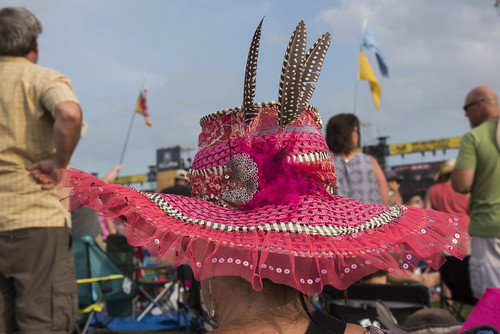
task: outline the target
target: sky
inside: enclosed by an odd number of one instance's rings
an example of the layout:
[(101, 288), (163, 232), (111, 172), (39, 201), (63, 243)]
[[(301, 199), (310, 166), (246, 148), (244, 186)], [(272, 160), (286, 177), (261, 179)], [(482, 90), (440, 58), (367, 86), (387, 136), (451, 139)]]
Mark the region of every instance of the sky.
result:
[[(500, 94), (498, 63), (500, 52), (500, 11), (494, 7), (495, 0), (380, 0), (376, 1), (360, 0), (277, 1), (265, 0), (240, 1), (230, 0), (211, 1), (203, 0), (0, 0), (0, 6), (23, 6), (33, 11), (42, 23), (43, 31), (39, 38), (39, 65), (56, 69), (70, 78), (81, 105), (88, 130), (79, 142), (71, 161), (72, 167), (104, 175), (119, 162), (130, 125), (130, 136), (124, 155), (121, 176), (148, 173), (148, 166), (156, 165), (156, 149), (180, 145), (194, 148), (184, 154), (193, 156), (196, 152), (200, 117), (216, 111), (241, 105), (245, 64), (252, 36), (260, 20), (264, 17), (257, 73), (256, 102), (277, 100), (282, 61), (291, 34), (300, 20), (307, 22), (308, 47), (326, 31), (332, 33), (332, 40), (311, 104), (317, 106), (325, 124), (334, 114), (354, 112), (366, 125), (362, 129), (362, 145), (373, 145), (379, 136), (387, 136), (390, 144), (460, 136), (471, 129), (462, 109), (466, 93), (478, 85), (487, 85)], [(375, 109), (367, 81), (356, 81), (363, 22), (367, 19), (389, 68), (389, 79), (380, 75), (373, 53), (366, 54), (382, 87), (380, 110)], [(445, 152), (389, 157), (388, 165), (435, 161), (456, 157), (457, 149)], [(152, 127), (147, 130), (142, 115), (133, 115), (139, 93), (142, 87), (147, 88)]]

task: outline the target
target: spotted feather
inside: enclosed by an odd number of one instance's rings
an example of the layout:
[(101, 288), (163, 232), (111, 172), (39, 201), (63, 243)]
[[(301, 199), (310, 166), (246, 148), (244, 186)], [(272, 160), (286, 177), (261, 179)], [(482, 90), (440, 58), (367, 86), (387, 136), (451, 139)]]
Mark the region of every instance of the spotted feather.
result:
[(299, 117), (303, 110), (298, 110), (298, 104), (301, 93), (302, 67), (304, 63), (306, 48), (306, 27), (304, 21), (300, 21), (292, 35), (285, 54), (280, 80), (278, 101), (279, 100), (278, 118), (279, 126), (283, 128), (295, 119)]
[(255, 32), (253, 38), (248, 55), (245, 73), (243, 102), (242, 107), (244, 116), (244, 120), (246, 124), (247, 124), (258, 115), (259, 109), (254, 103), (255, 92), (256, 88), (256, 80), (257, 62), (260, 42), (261, 30), (263, 19), (262, 19)]
[(315, 87), (311, 82), (317, 82), (320, 74), (325, 56), (330, 44), (330, 33), (327, 32), (316, 41), (314, 45), (310, 48), (305, 57), (305, 62), (303, 67), (301, 80), (302, 84), (301, 92), (299, 102), (297, 108), (301, 111), (308, 103), (313, 94)]

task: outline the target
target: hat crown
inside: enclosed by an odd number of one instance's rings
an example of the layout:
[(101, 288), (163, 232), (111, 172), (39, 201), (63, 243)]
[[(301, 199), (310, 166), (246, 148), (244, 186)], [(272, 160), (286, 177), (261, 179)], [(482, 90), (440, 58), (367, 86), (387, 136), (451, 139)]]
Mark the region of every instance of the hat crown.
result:
[[(254, 34), (247, 59), (242, 106), (219, 111), (201, 119), (202, 131), (199, 137), (199, 151), (195, 156), (190, 174), (191, 184), (191, 192), (195, 197), (212, 200), (219, 204), (240, 207), (248, 204), (253, 207), (266, 203), (278, 204), (301, 195), (320, 192), (332, 193), (336, 185), (336, 180), (332, 157), (321, 133), (321, 119), (316, 109), (308, 104), (314, 90), (312, 83), (317, 81), (330, 43), (330, 34), (325, 32), (306, 53), (306, 27), (304, 21), (300, 21), (291, 37), (284, 58), (279, 87), (278, 101), (254, 103), (257, 63), (262, 23), (262, 19)], [(291, 197), (283, 196), (282, 193), (290, 193)]]
[[(252, 159), (243, 159), (249, 162), (248, 169), (253, 168), (253, 161), (257, 170), (257, 178), (250, 183), (259, 184), (251, 190), (246, 187), (244, 191), (253, 193), (270, 191), (265, 188), (273, 188), (273, 184), (282, 183), (287, 187), (299, 186), (300, 190), (289, 190), (293, 193), (325, 191), (332, 194), (336, 186), (336, 178), (332, 157), (325, 140), (321, 133), (322, 124), (320, 116), (315, 107), (307, 105), (302, 114), (284, 129), (280, 128), (278, 122), (278, 101), (255, 104), (259, 109), (258, 115), (247, 125), (241, 107), (223, 110), (204, 117), (201, 121), (202, 129), (198, 143), (200, 150), (195, 156), (190, 174), (191, 182), (191, 193), (196, 197), (213, 200), (222, 204), (230, 204), (223, 194), (227, 191), (231, 191), (231, 180), (241, 179), (241, 174), (231, 169), (232, 159), (239, 155), (244, 154)], [(237, 182), (237, 186), (243, 189), (243, 185)], [(276, 197), (271, 202), (276, 203)], [(292, 181), (297, 181), (294, 186)]]

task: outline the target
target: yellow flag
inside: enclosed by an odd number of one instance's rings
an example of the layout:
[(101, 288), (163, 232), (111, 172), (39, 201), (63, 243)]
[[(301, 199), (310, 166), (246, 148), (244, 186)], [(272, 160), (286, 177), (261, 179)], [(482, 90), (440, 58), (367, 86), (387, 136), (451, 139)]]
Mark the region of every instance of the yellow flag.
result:
[(369, 81), (369, 83), (373, 99), (377, 110), (379, 109), (379, 105), (381, 94), (381, 88), (379, 83), (374, 73), (370, 64), (363, 51), (361, 49), (360, 54), (360, 60), (358, 76), (358, 80), (365, 80)]

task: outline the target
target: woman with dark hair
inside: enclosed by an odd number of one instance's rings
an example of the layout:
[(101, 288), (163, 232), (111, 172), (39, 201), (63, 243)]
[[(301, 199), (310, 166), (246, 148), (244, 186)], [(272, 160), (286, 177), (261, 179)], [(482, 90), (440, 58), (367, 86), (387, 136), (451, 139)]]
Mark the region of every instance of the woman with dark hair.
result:
[(387, 205), (389, 200), (388, 197), (389, 189), (383, 172), (375, 158), (369, 155), (360, 152), (356, 149), (360, 140), (360, 123), (358, 118), (353, 114), (339, 114), (330, 118), (326, 131), (326, 141), (331, 152), (332, 152), (338, 180), (338, 187), (336, 194), (342, 196), (356, 199), (360, 201)]
[(301, 21), (294, 32), (286, 53), (280, 85), (278, 102), (254, 103), (256, 58), (261, 25), (257, 30), (250, 50), (245, 79), (243, 106), (216, 112), (202, 118), (198, 152), (189, 173), (192, 198), (180, 195), (143, 193), (117, 184), (107, 184), (87, 173), (73, 169), (61, 171), (60, 200), (70, 210), (82, 206), (97, 208), (111, 218), (119, 218), (126, 227), (128, 242), (135, 246), (143, 246), (175, 266), (187, 263), (201, 284), (202, 295), (209, 314), (218, 321), (216, 333), (382, 333), (378, 328), (348, 324), (322, 312), (313, 310), (310, 300), (303, 296), (318, 296), (327, 284), (342, 290), (377, 269), (404, 275), (422, 259), (436, 267), (442, 264), (444, 250), (460, 257), (464, 255), (468, 237), (461, 227), (461, 222), (446, 214), (402, 206), (388, 207), (333, 195), (336, 184), (335, 169), (331, 154), (321, 133), (321, 118), (316, 108), (307, 104), (312, 92), (310, 81), (316, 81), (329, 45), (330, 35), (325, 33), (306, 54), (305, 24)]

